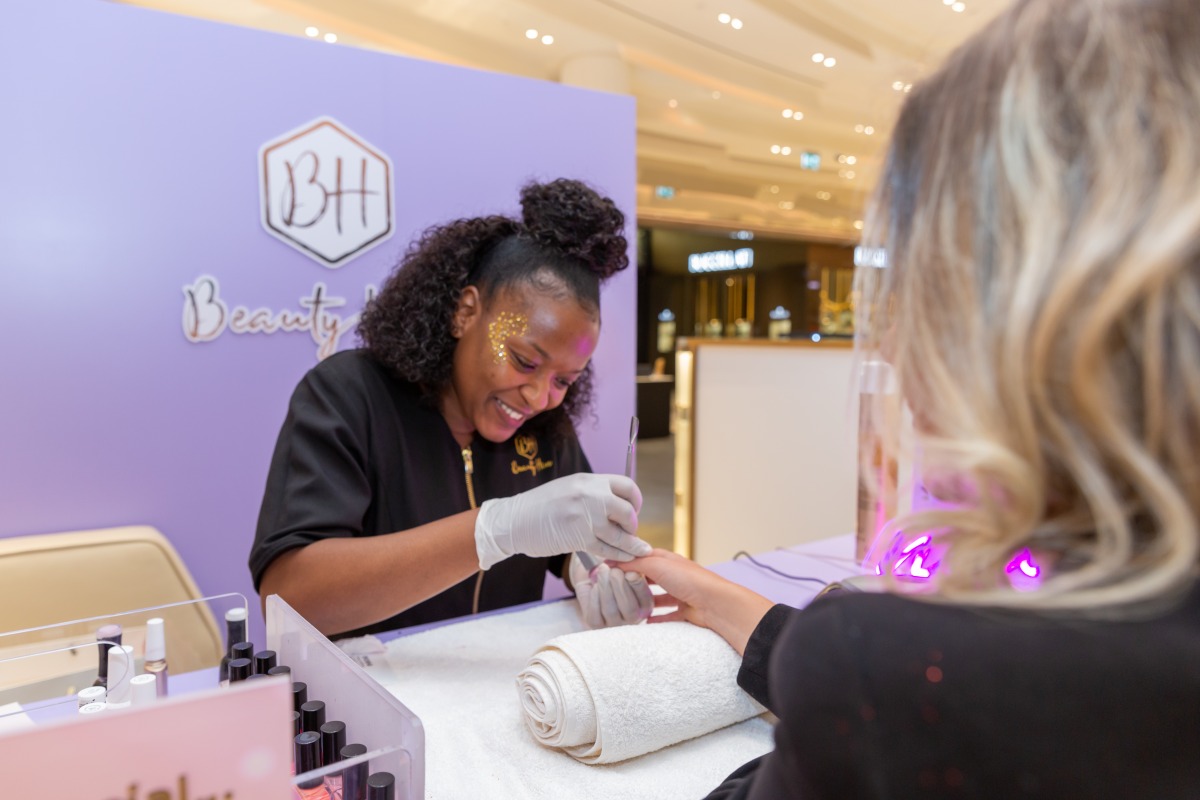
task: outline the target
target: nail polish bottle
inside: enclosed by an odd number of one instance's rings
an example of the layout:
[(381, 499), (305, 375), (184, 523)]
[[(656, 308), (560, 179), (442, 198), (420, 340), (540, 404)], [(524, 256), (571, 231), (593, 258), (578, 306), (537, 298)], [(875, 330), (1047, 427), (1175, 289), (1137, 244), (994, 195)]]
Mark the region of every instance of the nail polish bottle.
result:
[(143, 673), (132, 678), (130, 683), (132, 706), (150, 705), (160, 697), (157, 690), (157, 676), (149, 673)]
[(160, 618), (153, 618), (147, 621), (144, 669), (146, 673), (154, 675), (156, 679), (156, 692), (159, 697), (165, 697), (167, 693), (168, 667), (166, 656), (164, 621)]
[(305, 732), (313, 732), (319, 735), (320, 727), (326, 722), (326, 712), (325, 703), (321, 701), (310, 701), (303, 704), (300, 709), (302, 720), (302, 727)]
[(275, 666), (267, 670), (267, 675), (291, 675), (291, 668), (283, 664), (278, 666)]
[(252, 668), (252, 663), (249, 659), (243, 658), (235, 658), (230, 660), (228, 667), (229, 671), (229, 684), (242, 681), (250, 676)]
[(92, 703), (82, 706), (78, 710), (78, 714), (82, 716), (91, 716), (107, 711), (107, 705), (101, 701), (97, 703)]
[(109, 683), (106, 704), (114, 708), (120, 708), (129, 706), (131, 702), (131, 681), (133, 676), (134, 664), (133, 647), (126, 645), (116, 645), (109, 648), (108, 655), (108, 675)]
[[(346, 726), (344, 722), (338, 721), (329, 721), (320, 726), (320, 731), (322, 746), (322, 765), (328, 766), (340, 760), (340, 751), (346, 744)], [(342, 773), (338, 772), (324, 777), (324, 787), (332, 800), (342, 800)]]
[(219, 683), (225, 686), (228, 682), (228, 663), (231, 659), (231, 652), (234, 645), (246, 640), (246, 630), (247, 610), (243, 606), (226, 610), (225, 619), (227, 628), (226, 635), (226, 654), (222, 657), (219, 670)]
[(277, 664), (277, 657), (275, 651), (271, 650), (264, 650), (254, 654), (254, 670), (256, 674), (267, 674), (270, 669), (274, 668)]
[[(102, 686), (93, 686), (82, 689), (77, 694), (79, 708), (94, 703), (102, 703), (106, 702), (107, 689)], [(107, 671), (107, 657), (105, 660), (105, 671)]]
[[(305, 730), (294, 738), (295, 756), (295, 767), (297, 775), (305, 773), (320, 767), (321, 750), (319, 733)], [(302, 800), (328, 800), (328, 795), (324, 788), (320, 777), (312, 780), (296, 783), (296, 791)]]
[(236, 644), (230, 648), (230, 661), (239, 658), (249, 659), (253, 665), (254, 644), (248, 641), (244, 641)]
[(97, 630), (96, 638), (98, 643), (98, 675), (92, 686), (107, 687), (108, 665), (108, 653), (113, 645), (120, 645), (122, 641), (122, 630), (119, 624), (106, 624)]
[(293, 737), (303, 732), (301, 726), (301, 714), (297, 711), (292, 711)]
[(367, 792), (366, 796), (367, 800), (394, 800), (395, 796), (395, 779), (392, 773), (385, 772), (378, 772), (369, 776), (367, 783)]
[(292, 683), (293, 701), (293, 707), (295, 711), (299, 712), (303, 704), (308, 703), (307, 684), (303, 682), (295, 681)]
[[(366, 794), (369, 766), (369, 762), (365, 761), (345, 768), (342, 772), (342, 800), (366, 800)], [(349, 760), (366, 754), (367, 750), (365, 745), (356, 743), (344, 746), (339, 753), (341, 760)]]

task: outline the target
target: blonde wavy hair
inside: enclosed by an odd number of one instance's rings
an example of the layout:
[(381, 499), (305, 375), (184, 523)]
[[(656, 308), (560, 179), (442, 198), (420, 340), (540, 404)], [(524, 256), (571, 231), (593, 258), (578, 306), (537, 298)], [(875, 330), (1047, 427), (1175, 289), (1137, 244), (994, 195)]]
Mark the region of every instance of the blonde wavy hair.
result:
[[(1200, 551), (1200, 19), (1195, 0), (1025, 0), (1017, 3), (954, 53), (937, 73), (913, 89), (898, 118), (885, 169), (867, 215), (863, 244), (887, 252), (887, 267), (858, 269), (859, 354), (880, 354), (893, 368), (899, 391), (913, 411), (922, 476), (951, 507), (916, 512), (896, 522), (901, 531), (937, 531), (950, 542), (937, 581), (937, 595), (954, 601), (1067, 609), (1127, 607), (1175, 595), (1194, 579)], [(1005, 566), (1025, 546), (1051, 557), (1047, 577), (1036, 592), (1014, 592), (1007, 586)], [(878, 407), (866, 449), (891, 440)]]

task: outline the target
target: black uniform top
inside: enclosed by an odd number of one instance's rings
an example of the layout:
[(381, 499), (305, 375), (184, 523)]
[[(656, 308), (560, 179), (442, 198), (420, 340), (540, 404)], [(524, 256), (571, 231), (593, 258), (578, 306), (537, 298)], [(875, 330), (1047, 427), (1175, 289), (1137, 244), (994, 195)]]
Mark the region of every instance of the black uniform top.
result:
[[(309, 371), (294, 391), (273, 455), (249, 563), (256, 590), (268, 565), (283, 552), (326, 538), (377, 535), (407, 530), (470, 509), (462, 450), (439, 411), (422, 402), (418, 386), (398, 379), (362, 349), (334, 354)], [(522, 431), (501, 445), (476, 437), (471, 443), (475, 505), (487, 499), (510, 496), (565, 475), (591, 470), (576, 437), (554, 444), (547, 435), (533, 436)], [(536, 558), (516, 555), (490, 568), (482, 581), (479, 610), (489, 610), (541, 599), (546, 571), (560, 575), (565, 557)], [(470, 614), (477, 576), (472, 577), (384, 621), (336, 636), (356, 636)]]
[(801, 612), (779, 605), (766, 614), (747, 644), (738, 683), (777, 714), (774, 751), (740, 768), (709, 796), (711, 800), (767, 800), (843, 798), (1044, 798), (1048, 800), (1176, 800), (1200, 798), (1200, 588), (1197, 584), (1179, 607), (1154, 619), (1120, 622), (1057, 618), (1026, 612), (968, 609), (885, 595), (831, 594)]

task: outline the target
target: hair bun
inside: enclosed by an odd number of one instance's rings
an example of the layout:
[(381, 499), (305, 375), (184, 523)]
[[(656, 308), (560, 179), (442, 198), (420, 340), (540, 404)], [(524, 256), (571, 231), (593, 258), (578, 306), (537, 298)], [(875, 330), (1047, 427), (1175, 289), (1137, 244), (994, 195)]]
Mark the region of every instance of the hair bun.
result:
[(624, 235), (625, 217), (612, 200), (601, 195), (580, 181), (569, 179), (559, 179), (546, 183), (530, 183), (520, 191), (524, 225), (528, 234), (541, 245), (553, 248), (581, 261), (602, 280), (628, 266), (628, 243)]

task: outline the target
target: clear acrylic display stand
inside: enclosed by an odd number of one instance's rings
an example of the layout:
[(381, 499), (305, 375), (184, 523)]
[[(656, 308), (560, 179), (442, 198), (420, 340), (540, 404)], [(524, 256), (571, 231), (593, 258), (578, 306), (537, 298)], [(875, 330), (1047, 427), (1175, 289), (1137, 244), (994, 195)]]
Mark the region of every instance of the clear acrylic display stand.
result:
[(395, 697), (375, 681), (334, 644), (275, 594), (266, 598), (267, 645), (278, 654), (279, 663), (290, 666), (293, 680), (308, 684), (308, 699), (326, 702), (328, 719), (344, 721), (347, 727), (348, 742), (364, 744), (369, 752), (364, 756), (296, 776), (295, 784), (338, 773), (353, 764), (369, 760), (371, 773), (386, 771), (396, 776), (396, 800), (422, 800), (424, 796), (424, 732), (420, 720)]
[[(0, 633), (0, 723), (8, 715), (25, 713), (35, 709), (44, 717), (61, 716), (55, 712), (70, 713), (78, 705), (77, 692), (92, 685), (97, 678), (101, 645), (97, 639), (98, 631), (105, 626), (115, 624), (121, 627), (121, 643), (133, 648), (133, 676), (143, 670), (147, 620), (154, 618), (163, 618), (168, 669), (172, 677), (218, 667), (226, 648), (222, 621), (226, 612), (233, 608), (247, 608), (246, 598), (239, 593), (229, 593), (112, 614), (67, 621), (39, 627)], [(112, 685), (123, 676), (109, 675), (109, 681)], [(215, 679), (198, 688), (208, 688), (217, 684)]]

